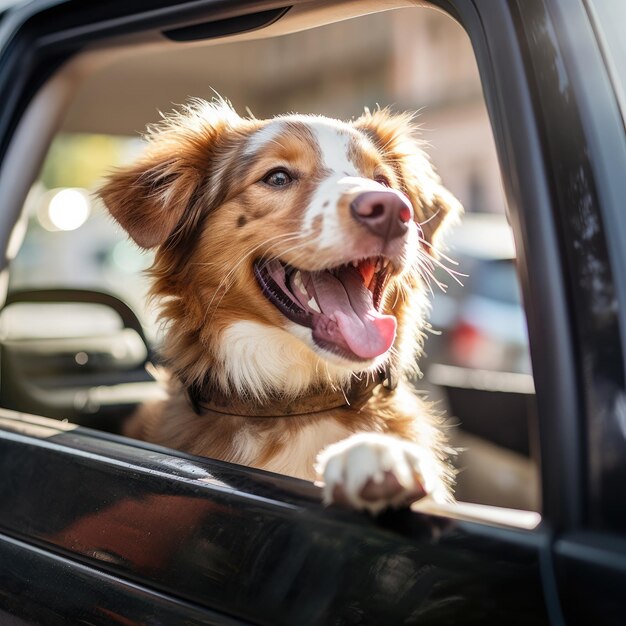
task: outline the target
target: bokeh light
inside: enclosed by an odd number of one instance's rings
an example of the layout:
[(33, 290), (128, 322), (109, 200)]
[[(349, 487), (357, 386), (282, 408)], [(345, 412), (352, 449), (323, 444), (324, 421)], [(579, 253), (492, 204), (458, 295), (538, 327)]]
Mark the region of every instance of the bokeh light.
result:
[(90, 205), (89, 200), (85, 193), (77, 189), (71, 188), (66, 188), (60, 190), (53, 195), (48, 204), (48, 215), (51, 225), (56, 229), (64, 231), (70, 231), (75, 230), (82, 226), (88, 218), (90, 213)]

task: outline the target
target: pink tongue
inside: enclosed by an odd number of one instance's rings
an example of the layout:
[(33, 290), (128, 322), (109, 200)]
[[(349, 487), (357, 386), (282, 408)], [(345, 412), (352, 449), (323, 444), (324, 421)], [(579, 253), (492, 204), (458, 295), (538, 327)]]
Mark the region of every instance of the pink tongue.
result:
[(360, 358), (370, 359), (385, 353), (392, 345), (395, 338), (397, 323), (395, 317), (379, 313), (374, 307), (372, 294), (365, 285), (359, 271), (350, 265), (341, 269), (338, 278), (327, 272), (316, 272), (311, 274), (318, 304), (325, 315), (336, 321), (339, 332), (352, 352)]

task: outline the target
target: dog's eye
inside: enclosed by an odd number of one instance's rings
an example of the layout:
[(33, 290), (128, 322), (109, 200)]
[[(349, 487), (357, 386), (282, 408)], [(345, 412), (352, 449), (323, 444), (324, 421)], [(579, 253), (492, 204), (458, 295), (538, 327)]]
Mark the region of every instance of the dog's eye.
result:
[(263, 180), (264, 183), (273, 187), (282, 187), (287, 185), (293, 181), (293, 177), (284, 169), (277, 169), (267, 174)]
[(374, 181), (386, 187), (391, 187), (391, 184), (389, 180), (386, 176), (382, 175), (379, 175), (374, 178)]

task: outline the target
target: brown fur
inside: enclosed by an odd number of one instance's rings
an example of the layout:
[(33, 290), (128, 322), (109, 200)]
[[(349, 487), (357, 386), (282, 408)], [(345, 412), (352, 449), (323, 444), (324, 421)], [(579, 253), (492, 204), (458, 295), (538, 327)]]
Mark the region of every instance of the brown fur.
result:
[[(278, 463), (301, 434), (315, 431), (324, 440), (325, 429), (318, 425), (328, 425), (328, 443), (350, 433), (365, 431), (388, 433), (417, 442), (438, 461), (442, 482), (450, 478), (445, 462), (445, 441), (429, 406), (412, 392), (404, 379), (393, 394), (379, 389), (360, 411), (344, 408), (308, 416), (265, 418), (227, 416), (209, 411), (197, 416), (185, 395), (188, 386), (219, 387), (223, 394), (262, 403), (264, 396), (237, 390), (226, 369), (222, 340), (236, 321), (255, 322), (267, 328), (284, 331), (286, 319), (262, 294), (254, 278), (252, 263), (259, 256), (273, 256), (302, 269), (311, 271), (343, 263), (342, 250), (324, 248), (317, 244), (324, 220), (319, 214), (313, 219), (311, 240), (300, 238), (304, 212), (326, 174), (315, 140), (306, 124), (294, 118), (283, 125), (279, 136), (252, 154), (246, 152), (249, 140), (273, 122), (239, 118), (226, 104), (209, 105), (198, 101), (149, 131), (149, 146), (145, 156), (134, 165), (113, 175), (100, 193), (110, 212), (142, 248), (157, 248), (152, 269), (152, 296), (159, 301), (167, 332), (163, 354), (172, 377), (168, 402), (141, 408), (126, 427), (127, 434), (193, 453), (311, 478), (314, 468), (284, 467)], [(424, 233), (421, 261), (427, 264), (435, 237), (447, 217), (459, 211), (459, 205), (442, 186), (418, 143), (411, 116), (369, 111), (345, 128), (351, 138), (348, 159), (365, 179), (382, 176), (408, 196)], [(391, 358), (401, 371), (411, 371), (421, 346), (426, 304), (424, 272), (410, 271), (394, 276), (385, 293), (383, 308), (398, 318), (398, 331)], [(311, 374), (310, 389), (334, 390), (346, 382), (332, 377), (324, 361), (302, 345), (302, 365), (321, 370)], [(301, 175), (298, 184), (276, 194), (256, 183), (276, 164), (286, 164)], [(340, 228), (347, 233), (356, 228), (349, 209), (350, 198), (346, 196), (337, 205)], [(266, 394), (274, 401), (290, 394), (274, 388)]]

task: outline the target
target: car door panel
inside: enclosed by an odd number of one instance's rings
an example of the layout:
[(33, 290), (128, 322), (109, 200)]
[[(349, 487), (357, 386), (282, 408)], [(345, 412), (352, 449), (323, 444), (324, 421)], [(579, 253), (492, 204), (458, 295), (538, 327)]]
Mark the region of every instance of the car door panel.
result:
[(386, 515), (377, 521), (365, 515), (321, 508), (318, 488), (304, 481), (151, 447), (130, 445), (123, 438), (105, 436), (43, 418), (36, 420), (1, 410), (0, 473), (13, 479), (0, 483), (0, 529), (5, 535), (102, 572), (105, 586), (110, 575), (241, 620), (265, 624), (404, 623), (445, 623), (461, 613), (467, 624), (546, 623), (536, 545), (542, 534), (496, 526), (485, 529), (479, 524), (408, 512)]

